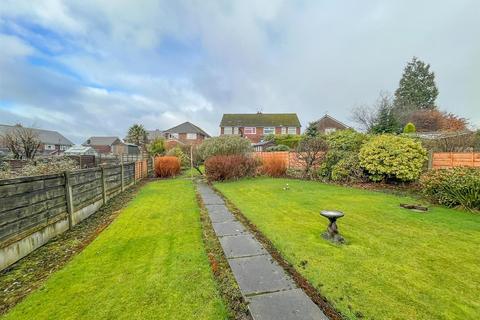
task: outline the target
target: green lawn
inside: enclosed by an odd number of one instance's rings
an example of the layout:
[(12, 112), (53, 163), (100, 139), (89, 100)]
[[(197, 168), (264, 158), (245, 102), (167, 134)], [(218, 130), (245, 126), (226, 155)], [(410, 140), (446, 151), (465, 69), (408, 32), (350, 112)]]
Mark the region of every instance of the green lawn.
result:
[(91, 244), (64, 268), (52, 276), (43, 287), (32, 294), (5, 316), (5, 319), (188, 319), (225, 319), (228, 315), (226, 308), (217, 291), (203, 244), (199, 216), (200, 212), (195, 199), (194, 189), (191, 181), (183, 180), (165, 180), (150, 183), (141, 190), (138, 195), (109, 227)]
[[(297, 180), (261, 178), (227, 183), (219, 183), (215, 186), (226, 195), (274, 244), (279, 251), (341, 312), (349, 318), (386, 319), (478, 319), (480, 312), (480, 215), (444, 208), (436, 207), (426, 214), (415, 213), (398, 207), (400, 202), (413, 202), (415, 200), (383, 193)], [(319, 215), (320, 209), (335, 209), (344, 211), (346, 216), (339, 221), (339, 229), (348, 241), (348, 245), (340, 246), (334, 245), (322, 239), (320, 235), (326, 228), (327, 220)], [(308, 261), (305, 268), (299, 266), (302, 261)], [(282, 190), (287, 182), (291, 190)]]

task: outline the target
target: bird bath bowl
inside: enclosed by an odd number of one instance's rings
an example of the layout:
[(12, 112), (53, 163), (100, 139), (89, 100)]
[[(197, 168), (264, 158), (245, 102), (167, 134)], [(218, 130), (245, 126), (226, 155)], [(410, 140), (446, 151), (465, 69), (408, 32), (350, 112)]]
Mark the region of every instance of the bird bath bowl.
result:
[(336, 243), (344, 243), (345, 241), (343, 237), (339, 234), (336, 222), (336, 220), (344, 216), (344, 213), (339, 211), (326, 210), (322, 210), (320, 213), (321, 216), (328, 218), (330, 222), (326, 231), (322, 234), (323, 238), (333, 242)]

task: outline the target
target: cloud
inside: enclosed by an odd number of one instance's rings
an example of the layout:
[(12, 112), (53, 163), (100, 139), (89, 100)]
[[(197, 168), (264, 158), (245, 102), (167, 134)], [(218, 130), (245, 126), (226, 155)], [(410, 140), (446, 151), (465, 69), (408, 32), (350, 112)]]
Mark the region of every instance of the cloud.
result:
[(395, 91), (406, 61), (415, 55), (431, 64), (440, 90), (438, 102), (441, 108), (469, 118), (480, 127), (479, 101), (480, 44), (473, 40), (480, 37), (480, 26), (476, 14), (480, 9), (480, 4), (473, 0), (449, 2), (425, 1), (420, 3), (413, 1), (390, 2), (374, 1), (321, 2), (317, 1), (142, 1), (141, 6), (135, 1), (4, 1), (0, 15), (0, 47), (5, 48), (0, 57), (0, 122), (36, 122), (40, 126), (59, 130), (79, 143), (89, 135), (112, 134), (122, 137), (132, 123), (139, 122), (150, 128), (166, 129), (188, 119), (213, 134), (218, 134), (218, 124), (223, 112), (297, 112), (304, 125), (328, 112), (342, 121), (349, 122), (350, 109), (354, 106), (373, 102), (381, 90)]

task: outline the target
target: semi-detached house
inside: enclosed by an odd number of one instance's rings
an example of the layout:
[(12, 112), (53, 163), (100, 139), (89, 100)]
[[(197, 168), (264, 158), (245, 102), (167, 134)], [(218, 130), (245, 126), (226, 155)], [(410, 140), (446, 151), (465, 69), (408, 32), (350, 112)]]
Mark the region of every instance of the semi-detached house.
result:
[(220, 124), (220, 135), (238, 135), (247, 138), (253, 143), (257, 143), (262, 140), (264, 136), (271, 134), (288, 134), (299, 135), (301, 132), (301, 125), (296, 113), (263, 113), (259, 112), (252, 114), (224, 114)]

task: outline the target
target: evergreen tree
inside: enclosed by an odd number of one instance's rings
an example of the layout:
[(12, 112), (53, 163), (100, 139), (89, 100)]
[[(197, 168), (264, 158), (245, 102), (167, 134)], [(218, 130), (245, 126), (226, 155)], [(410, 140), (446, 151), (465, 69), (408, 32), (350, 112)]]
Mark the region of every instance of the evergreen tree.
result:
[(391, 133), (397, 133), (401, 132), (402, 128), (400, 123), (397, 118), (392, 106), (387, 105), (383, 105), (379, 108), (377, 116), (375, 120), (375, 123), (369, 132), (376, 134)]
[(414, 133), (416, 132), (416, 128), (414, 124), (412, 122), (408, 122), (405, 126), (403, 130), (403, 133)]
[(312, 122), (310, 122), (305, 132), (305, 135), (311, 137), (316, 137), (319, 135), (318, 128), (318, 122), (316, 121)]
[(436, 109), (435, 101), (439, 93), (438, 89), (435, 83), (435, 75), (430, 69), (430, 65), (414, 57), (407, 65), (404, 70), (402, 77), (399, 83), (399, 87), (396, 91), (394, 104), (397, 112), (403, 113), (417, 110)]

